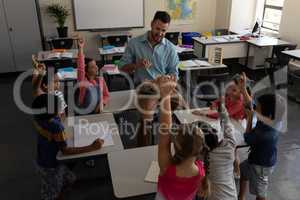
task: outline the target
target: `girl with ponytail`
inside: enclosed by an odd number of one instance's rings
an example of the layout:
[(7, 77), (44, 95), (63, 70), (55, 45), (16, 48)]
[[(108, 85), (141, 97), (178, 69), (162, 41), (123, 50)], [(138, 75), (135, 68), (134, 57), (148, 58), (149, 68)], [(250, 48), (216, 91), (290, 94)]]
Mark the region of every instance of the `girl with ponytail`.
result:
[[(172, 92), (175, 88), (176, 84), (176, 80), (173, 78), (168, 76), (165, 76), (157, 78), (156, 82), (159, 86), (161, 99), (160, 114), (160, 135), (158, 149), (158, 161), (160, 169), (160, 173), (158, 183), (158, 193), (156, 199), (159, 200), (163, 199), (166, 200), (193, 200), (197, 194), (208, 196), (209, 186), (207, 177), (205, 176), (204, 163), (198, 159), (204, 148), (204, 140), (202, 132), (195, 124), (188, 125), (184, 125), (177, 129), (172, 129), (172, 119), (170, 97)], [(175, 151), (173, 155), (171, 152), (171, 142), (173, 141)]]

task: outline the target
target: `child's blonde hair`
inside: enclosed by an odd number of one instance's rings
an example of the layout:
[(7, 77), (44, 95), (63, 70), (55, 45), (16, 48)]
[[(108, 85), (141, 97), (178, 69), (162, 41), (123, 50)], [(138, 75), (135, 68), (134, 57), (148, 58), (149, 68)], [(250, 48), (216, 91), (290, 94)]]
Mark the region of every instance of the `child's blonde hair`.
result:
[[(197, 123), (193, 123), (191, 124), (187, 124), (181, 125), (181, 126), (176, 132), (174, 135), (175, 139), (174, 140), (175, 153), (173, 157), (173, 164), (175, 165), (179, 165), (185, 160), (189, 158), (194, 156), (198, 158), (204, 155), (207, 150), (203, 133), (201, 129), (199, 128)], [(206, 174), (199, 185), (200, 187), (198, 191), (198, 195), (202, 197), (208, 197), (210, 193), (210, 182)], [(208, 169), (206, 169), (206, 165), (204, 165), (205, 167), (205, 174)]]
[(174, 135), (173, 133), (174, 141), (175, 153), (173, 157), (173, 164), (177, 165), (181, 163), (185, 160), (189, 158), (194, 156), (198, 157), (202, 152), (204, 147), (204, 137), (202, 132), (194, 123), (192, 124), (187, 124), (181, 125), (176, 131)]

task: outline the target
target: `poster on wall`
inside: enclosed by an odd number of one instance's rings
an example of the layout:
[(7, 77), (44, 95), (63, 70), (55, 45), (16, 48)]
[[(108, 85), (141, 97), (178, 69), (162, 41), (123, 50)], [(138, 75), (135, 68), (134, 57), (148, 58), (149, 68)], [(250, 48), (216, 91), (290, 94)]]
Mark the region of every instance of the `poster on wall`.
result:
[(171, 15), (171, 16), (173, 23), (178, 24), (192, 24), (195, 18), (197, 5), (197, 0), (165, 0), (166, 6), (165, 4), (167, 12)]

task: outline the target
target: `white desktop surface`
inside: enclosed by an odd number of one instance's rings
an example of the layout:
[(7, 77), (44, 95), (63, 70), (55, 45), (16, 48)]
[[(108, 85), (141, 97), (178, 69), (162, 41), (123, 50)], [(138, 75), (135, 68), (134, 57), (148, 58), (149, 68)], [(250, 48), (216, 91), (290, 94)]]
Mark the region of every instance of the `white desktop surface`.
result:
[(260, 37), (248, 40), (247, 42), (250, 44), (260, 47), (276, 46), (280, 45), (289, 44), (291, 43), (275, 38), (266, 36), (261, 36), (263, 37)]
[(127, 110), (134, 109), (136, 108), (135, 104), (136, 100), (136, 91), (134, 90), (124, 90), (122, 91), (110, 92), (110, 97), (108, 103), (108, 104), (103, 107), (103, 112), (107, 113), (111, 113), (123, 111)]
[[(114, 144), (113, 146), (108, 146), (92, 152), (79, 154), (75, 155), (63, 155), (60, 151), (57, 155), (57, 160), (65, 160), (82, 158), (106, 154), (110, 152), (116, 151), (120, 151), (124, 149), (123, 146), (119, 133), (118, 129), (118, 125), (116, 123), (114, 119), (113, 114), (109, 113), (105, 113), (107, 114), (88, 115), (69, 118), (66, 119), (65, 124), (69, 122), (73, 122), (78, 125), (80, 119), (81, 120), (86, 120), (90, 123), (95, 122), (107, 121), (110, 126), (111, 131)], [(68, 135), (69, 133), (67, 140), (67, 145), (70, 147), (74, 147), (74, 127), (72, 126), (65, 126), (65, 130)]]
[(282, 51), (282, 53), (283, 53), (290, 56), (295, 59), (300, 60), (300, 49), (298, 49), (294, 50)]
[(108, 158), (111, 175), (114, 193), (117, 198), (124, 198), (153, 193), (157, 192), (157, 184), (153, 183), (145, 182), (144, 180), (152, 161), (157, 160), (157, 153), (158, 149), (157, 146), (146, 146), (148, 147), (137, 148), (116, 152), (112, 152), (108, 154)]
[(124, 46), (120, 47), (116, 47), (109, 49), (104, 50), (103, 48), (99, 48), (99, 51), (100, 55), (110, 55), (119, 54), (123, 54), (125, 51), (126, 47)]
[(209, 45), (229, 43), (243, 43), (246, 41), (241, 41), (238, 37), (240, 36), (238, 35), (225, 35), (223, 36), (214, 36), (210, 37), (207, 39), (203, 37), (193, 37), (193, 38), (195, 41), (205, 45)]
[[(178, 119), (181, 124), (187, 124), (192, 123), (198, 121), (204, 121), (208, 123), (213, 122), (211, 123), (215, 123), (217, 120), (219, 123), (219, 120), (212, 119), (204, 116), (199, 116), (192, 114), (192, 112), (200, 109), (191, 109), (189, 110), (178, 110), (174, 112), (174, 113)], [(246, 126), (245, 122), (238, 121), (233, 119), (230, 120), (234, 128), (236, 142), (237, 146), (244, 145), (246, 145), (244, 139), (243, 135), (245, 131)], [(207, 110), (209, 108), (203, 108), (203, 110)]]
[(227, 68), (227, 66), (223, 64), (222, 65), (218, 65), (204, 66), (199, 66), (183, 67), (179, 67), (179, 70), (184, 71), (188, 71), (199, 70), (203, 70), (216, 69)]

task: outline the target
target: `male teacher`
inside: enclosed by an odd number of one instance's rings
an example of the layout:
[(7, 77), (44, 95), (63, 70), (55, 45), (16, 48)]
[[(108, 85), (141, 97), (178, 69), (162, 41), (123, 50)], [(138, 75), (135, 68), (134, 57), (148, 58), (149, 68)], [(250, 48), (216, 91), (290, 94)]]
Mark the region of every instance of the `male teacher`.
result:
[[(120, 69), (126, 73), (133, 74), (134, 82), (137, 87), (142, 84), (147, 80), (154, 80), (157, 76), (166, 75), (172, 75), (178, 78), (178, 69), (179, 59), (174, 45), (164, 37), (169, 27), (171, 19), (169, 13), (162, 11), (157, 11), (151, 23), (151, 30), (142, 35), (132, 39), (129, 41), (124, 54), (119, 65)], [(142, 119), (139, 133), (138, 134), (138, 145), (141, 146), (148, 145), (150, 136), (153, 133), (151, 127), (153, 119), (153, 112), (158, 104), (158, 98), (143, 98), (139, 96), (139, 103)]]

